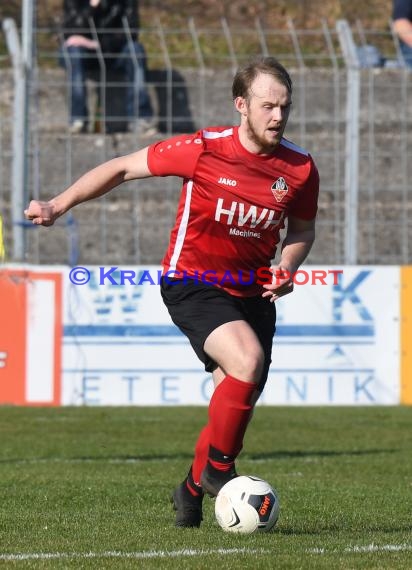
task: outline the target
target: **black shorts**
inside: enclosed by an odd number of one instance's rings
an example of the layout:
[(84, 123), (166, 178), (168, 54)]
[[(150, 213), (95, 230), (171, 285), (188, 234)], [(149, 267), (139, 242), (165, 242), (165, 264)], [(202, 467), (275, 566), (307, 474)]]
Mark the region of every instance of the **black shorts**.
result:
[(263, 348), (265, 359), (263, 372), (258, 388), (261, 392), (266, 382), (271, 361), (272, 345), (276, 322), (276, 310), (275, 303), (270, 303), (268, 299), (260, 296), (248, 297), (237, 297), (229, 294), (219, 287), (202, 283), (191, 279), (184, 280), (166, 279), (162, 278), (160, 290), (164, 302), (175, 325), (186, 335), (199, 359), (204, 363), (206, 371), (211, 372), (219, 366), (204, 352), (204, 343), (211, 332), (221, 325), (236, 320), (244, 320), (249, 324), (256, 334)]

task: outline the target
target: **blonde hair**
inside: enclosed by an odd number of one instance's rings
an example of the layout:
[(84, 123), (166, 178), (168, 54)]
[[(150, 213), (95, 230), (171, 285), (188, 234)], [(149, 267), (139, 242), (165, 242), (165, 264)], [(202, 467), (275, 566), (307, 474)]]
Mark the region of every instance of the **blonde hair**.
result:
[(233, 100), (239, 97), (249, 100), (250, 96), (250, 88), (253, 81), (259, 73), (263, 73), (271, 75), (280, 83), (286, 87), (290, 95), (292, 94), (292, 81), (289, 74), (285, 68), (276, 58), (268, 56), (260, 56), (253, 59), (237, 71), (233, 80), (232, 89)]

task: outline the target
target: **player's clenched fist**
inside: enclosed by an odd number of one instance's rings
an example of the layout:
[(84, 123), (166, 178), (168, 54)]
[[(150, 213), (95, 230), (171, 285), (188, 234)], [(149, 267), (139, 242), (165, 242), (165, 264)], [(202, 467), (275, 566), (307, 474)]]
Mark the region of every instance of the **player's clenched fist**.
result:
[(27, 208), (24, 212), (25, 218), (32, 221), (34, 224), (46, 226), (52, 226), (58, 216), (53, 201), (42, 201), (32, 200)]

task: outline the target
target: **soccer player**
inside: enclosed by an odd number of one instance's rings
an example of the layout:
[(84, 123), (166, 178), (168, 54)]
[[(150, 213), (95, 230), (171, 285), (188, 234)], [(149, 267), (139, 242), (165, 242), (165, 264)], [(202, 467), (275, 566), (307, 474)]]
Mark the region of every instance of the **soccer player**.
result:
[[(172, 499), (176, 514), (176, 527), (198, 527), (202, 519), (202, 501), (204, 494), (215, 496), (226, 482), (237, 476), (235, 461), (242, 448), (244, 435), (256, 403), (267, 379), (276, 320), (275, 301), (293, 290), (293, 274), (308, 255), (314, 240), (319, 180), (318, 171), (310, 154), (283, 137), (291, 106), (292, 82), (286, 69), (273, 57), (258, 57), (236, 72), (232, 86), (234, 105), (240, 116), (240, 125), (205, 128), (192, 135), (180, 135), (158, 142), (129, 155), (112, 159), (88, 172), (62, 193), (47, 202), (31, 201), (25, 213), (26, 218), (47, 227), (72, 207), (106, 193), (123, 182), (154, 176), (180, 176), (184, 181), (169, 245), (164, 257), (161, 294), (173, 321), (187, 336), (195, 352), (213, 377), (215, 389), (209, 404), (207, 424), (200, 433), (187, 477), (174, 491)], [(271, 265), (286, 219), (287, 231), (282, 243), (279, 263)]]

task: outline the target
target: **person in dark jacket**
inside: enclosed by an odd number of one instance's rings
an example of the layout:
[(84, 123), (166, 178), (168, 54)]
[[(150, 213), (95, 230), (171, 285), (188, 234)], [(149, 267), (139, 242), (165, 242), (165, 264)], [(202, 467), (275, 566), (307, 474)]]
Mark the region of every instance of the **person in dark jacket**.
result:
[(86, 79), (88, 72), (93, 69), (101, 72), (101, 61), (104, 61), (104, 70), (122, 70), (127, 85), (126, 104), (126, 114), (131, 123), (138, 117), (146, 134), (151, 134), (153, 113), (151, 102), (146, 86), (146, 55), (138, 36), (139, 22), (137, 0), (63, 0), (63, 43), (60, 55), (61, 64), (66, 68), (70, 87), (70, 131), (74, 133), (85, 132), (88, 126), (89, 114), (87, 102)]
[(394, 31), (399, 39), (400, 47), (405, 63), (410, 67), (412, 67), (412, 0), (393, 0), (393, 9), (392, 13), (393, 27)]

